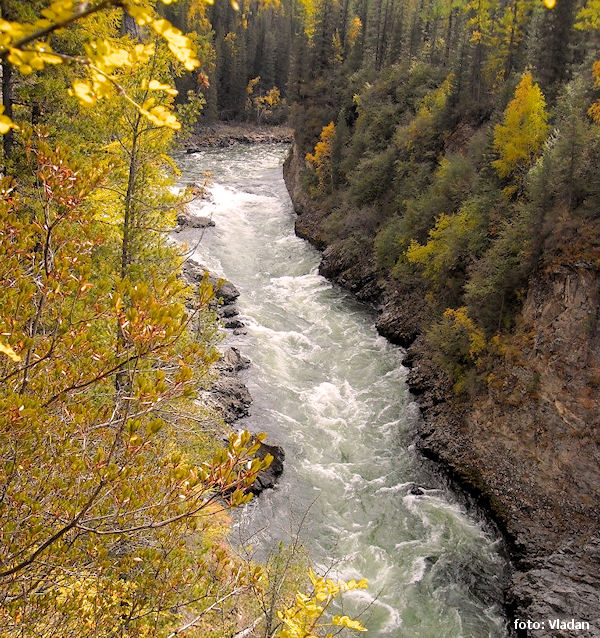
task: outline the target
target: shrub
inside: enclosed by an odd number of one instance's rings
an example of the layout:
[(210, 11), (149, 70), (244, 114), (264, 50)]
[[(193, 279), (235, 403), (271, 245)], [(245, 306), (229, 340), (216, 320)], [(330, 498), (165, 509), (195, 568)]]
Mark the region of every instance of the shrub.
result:
[(335, 125), (332, 120), (330, 123), (322, 128), (319, 141), (315, 144), (314, 153), (306, 154), (306, 162), (313, 168), (318, 180), (318, 188), (320, 193), (325, 193), (330, 191), (333, 185), (332, 168), (331, 161), (332, 145), (335, 134)]
[[(418, 196), (406, 199), (405, 204), (406, 208), (403, 232), (407, 245), (411, 240), (424, 241), (428, 232), (434, 225), (435, 219), (442, 214), (451, 214), (458, 210), (462, 202), (471, 193), (476, 177), (472, 163), (466, 158), (459, 155), (452, 155), (442, 159), (434, 173), (431, 185)], [(398, 169), (403, 167), (399, 164)]]
[(465, 301), (471, 314), (485, 330), (488, 335), (508, 329), (519, 306), (529, 273), (533, 265), (532, 248), (537, 236), (532, 227), (531, 211), (522, 208), (512, 219), (505, 221), (497, 238), (484, 255), (471, 269), (469, 282), (465, 285)]
[(455, 310), (448, 308), (440, 321), (432, 325), (427, 334), (427, 339), (433, 350), (432, 356), (435, 362), (447, 371), (454, 384), (455, 393), (461, 393), (467, 388), (466, 379), (472, 379), (475, 366), (479, 363), (486, 348), (486, 340), (483, 332), (469, 316), (466, 307), (461, 307)]
[(353, 201), (358, 205), (362, 205), (374, 202), (382, 198), (390, 188), (394, 173), (395, 150), (391, 147), (384, 151), (375, 155), (368, 156), (360, 161), (353, 173), (349, 176), (350, 188), (350, 195)]
[(399, 258), (403, 251), (403, 246), (400, 241), (400, 237), (402, 225), (402, 219), (398, 216), (394, 216), (382, 225), (374, 240), (374, 246), (377, 266), (381, 269), (391, 271)]
[(465, 279), (467, 266), (478, 255), (485, 240), (485, 228), (479, 214), (477, 198), (465, 203), (458, 213), (451, 215), (442, 214), (438, 217), (435, 227), (430, 230), (428, 240), (423, 246), (413, 239), (406, 253), (408, 262), (422, 266), (424, 275), (429, 287), (440, 297), (451, 303), (458, 301)]

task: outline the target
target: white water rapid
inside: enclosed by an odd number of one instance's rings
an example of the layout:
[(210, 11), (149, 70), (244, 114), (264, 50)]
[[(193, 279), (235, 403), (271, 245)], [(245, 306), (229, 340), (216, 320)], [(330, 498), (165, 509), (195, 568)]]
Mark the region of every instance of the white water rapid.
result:
[(301, 535), (317, 567), (326, 568), (335, 563), (340, 578), (366, 577), (370, 587), (350, 603), (349, 613), (373, 603), (361, 619), (369, 627), (369, 638), (498, 638), (508, 636), (500, 601), (506, 566), (499, 541), (483, 522), (470, 515), (411, 444), (411, 431), (419, 412), (407, 388), (401, 350), (376, 334), (373, 313), (318, 274), (319, 252), (294, 235), (294, 213), (282, 177), (282, 164), (288, 148), (284, 145), (262, 145), (208, 150), (181, 158), (184, 183), (201, 182), (204, 171), (212, 173), (211, 198), (191, 206), (194, 213), (214, 218), (215, 228), (182, 231), (177, 237), (192, 246), (204, 233), (193, 258), (237, 285), (241, 293), (238, 303), (248, 333), (227, 339), (253, 361), (244, 378), (253, 397), (251, 416), (238, 425), (254, 431), (264, 431), (286, 449), (286, 468), (277, 489), (265, 492), (243, 511), (237, 525), (241, 535), (260, 531), (251, 541), (266, 551), (289, 536), (307, 511)]

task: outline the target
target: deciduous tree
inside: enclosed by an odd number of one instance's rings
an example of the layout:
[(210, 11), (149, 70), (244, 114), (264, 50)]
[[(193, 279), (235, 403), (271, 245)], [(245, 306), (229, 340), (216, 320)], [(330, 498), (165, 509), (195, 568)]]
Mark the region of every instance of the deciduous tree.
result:
[(494, 146), (500, 157), (492, 163), (501, 177), (505, 177), (526, 171), (540, 151), (548, 133), (548, 117), (545, 100), (540, 88), (533, 80), (531, 73), (527, 72), (522, 75), (521, 80), (515, 90), (514, 97), (508, 105), (504, 113), (503, 121), (494, 128)]

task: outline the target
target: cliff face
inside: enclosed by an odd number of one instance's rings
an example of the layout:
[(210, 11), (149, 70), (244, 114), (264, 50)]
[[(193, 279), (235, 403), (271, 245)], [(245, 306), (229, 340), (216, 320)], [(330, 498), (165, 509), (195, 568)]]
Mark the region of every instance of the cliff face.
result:
[(548, 619), (560, 618), (590, 621), (591, 630), (577, 635), (592, 636), (600, 633), (600, 405), (600, 258), (588, 262), (557, 250), (532, 277), (515, 332), (498, 353), (485, 391), (467, 400), (453, 396), (450, 381), (431, 360), (424, 339), (419, 334), (426, 319), (422, 291), (394, 282), (379, 282), (374, 266), (369, 260), (370, 246), (356, 245), (348, 252), (346, 242), (325, 242), (322, 224), (328, 213), (315, 207), (299, 186), (304, 160), (292, 151), (285, 167), (286, 182), (298, 213), (297, 232), (324, 250), (321, 273), (349, 288), (363, 300), (371, 301), (379, 309), (378, 330), (394, 342), (409, 346), (406, 363), (411, 367), (409, 382), (424, 415), (418, 431), (418, 445), (424, 453), (441, 461), (457, 480), (479, 496), (508, 538), (515, 567), (508, 599), (516, 618), (546, 621), (546, 628), (522, 633), (531, 636), (564, 636), (571, 634), (549, 629)]
[[(498, 359), (487, 393), (464, 405), (452, 399), (448, 387), (429, 361), (421, 339), (410, 350), (415, 363), (409, 378), (415, 390), (421, 393), (424, 420), (419, 431), (421, 450), (445, 463), (463, 483), (480, 493), (509, 539), (516, 568), (508, 597), (518, 618), (581, 618), (600, 628), (600, 558), (599, 531), (600, 473), (598, 381), (600, 350), (597, 313), (600, 306), (600, 281), (597, 270), (585, 264), (571, 267), (556, 265), (539, 274), (530, 284), (519, 327), (506, 356)], [(531, 635), (560, 636), (561, 632), (540, 632)]]

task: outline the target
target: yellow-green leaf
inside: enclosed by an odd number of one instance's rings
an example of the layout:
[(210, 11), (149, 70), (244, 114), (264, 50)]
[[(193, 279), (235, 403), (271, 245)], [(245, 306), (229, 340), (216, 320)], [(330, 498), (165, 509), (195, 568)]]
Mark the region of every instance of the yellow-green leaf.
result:
[(17, 354), (11, 346), (0, 342), (0, 352), (6, 355), (15, 362), (21, 361), (21, 357)]

